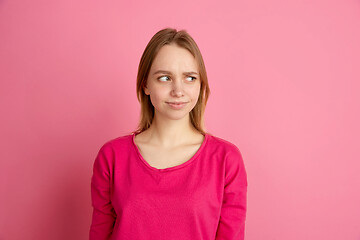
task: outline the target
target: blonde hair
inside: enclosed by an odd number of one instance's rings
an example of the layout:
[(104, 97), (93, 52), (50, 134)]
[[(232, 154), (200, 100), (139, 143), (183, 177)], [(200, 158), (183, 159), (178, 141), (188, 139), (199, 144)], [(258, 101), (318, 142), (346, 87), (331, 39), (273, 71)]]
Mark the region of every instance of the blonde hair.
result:
[(140, 118), (137, 129), (132, 133), (139, 133), (149, 128), (154, 118), (154, 108), (150, 100), (150, 96), (145, 94), (144, 89), (153, 61), (162, 46), (173, 43), (189, 51), (194, 57), (198, 65), (201, 85), (199, 97), (197, 103), (190, 113), (190, 119), (192, 124), (197, 130), (203, 134), (205, 134), (204, 123), (204, 116), (205, 108), (210, 92), (205, 65), (200, 51), (194, 39), (184, 30), (177, 31), (176, 29), (170, 28), (166, 28), (159, 31), (151, 38), (144, 51), (141, 58), (138, 69), (136, 90), (137, 92), (137, 98), (141, 105), (141, 111)]

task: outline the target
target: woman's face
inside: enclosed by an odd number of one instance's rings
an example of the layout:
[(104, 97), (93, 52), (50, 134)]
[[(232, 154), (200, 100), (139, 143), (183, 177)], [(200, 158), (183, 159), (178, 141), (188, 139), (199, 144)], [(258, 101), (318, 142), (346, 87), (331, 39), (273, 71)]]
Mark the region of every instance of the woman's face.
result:
[(196, 60), (189, 51), (174, 44), (167, 44), (160, 49), (152, 64), (147, 81), (147, 84), (144, 90), (146, 95), (150, 95), (151, 102), (155, 109), (155, 115), (158, 117), (163, 117), (174, 120), (182, 119), (182, 118), (187, 117), (196, 104), (199, 96), (201, 83)]

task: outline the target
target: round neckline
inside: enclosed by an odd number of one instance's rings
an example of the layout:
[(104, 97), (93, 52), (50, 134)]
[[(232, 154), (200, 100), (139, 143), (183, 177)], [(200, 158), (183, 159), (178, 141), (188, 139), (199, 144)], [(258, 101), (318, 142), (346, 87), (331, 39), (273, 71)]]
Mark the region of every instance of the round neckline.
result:
[(145, 160), (141, 154), (139, 149), (135, 142), (135, 136), (139, 133), (134, 133), (131, 135), (132, 143), (132, 144), (139, 158), (144, 165), (150, 169), (157, 172), (166, 172), (176, 170), (185, 167), (194, 161), (202, 151), (207, 142), (208, 138), (208, 134), (206, 133), (204, 134), (204, 138), (202, 143), (200, 147), (197, 151), (190, 159), (183, 163), (179, 165), (162, 169), (159, 169), (152, 166)]

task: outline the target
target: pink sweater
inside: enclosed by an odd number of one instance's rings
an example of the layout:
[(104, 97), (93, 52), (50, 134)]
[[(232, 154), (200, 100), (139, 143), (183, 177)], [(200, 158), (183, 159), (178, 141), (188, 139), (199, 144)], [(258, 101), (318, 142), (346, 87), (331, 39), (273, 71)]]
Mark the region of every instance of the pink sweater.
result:
[(108, 141), (100, 149), (93, 165), (93, 175), (91, 181), (91, 191), (93, 211), (92, 222), (90, 228), (90, 240), (211, 240), (243, 240), (245, 228), (247, 185), (247, 177), (241, 153), (235, 145), (223, 139), (207, 134), (200, 148), (191, 159), (180, 165), (163, 169), (158, 169), (151, 166), (144, 160), (134, 141), (134, 133)]

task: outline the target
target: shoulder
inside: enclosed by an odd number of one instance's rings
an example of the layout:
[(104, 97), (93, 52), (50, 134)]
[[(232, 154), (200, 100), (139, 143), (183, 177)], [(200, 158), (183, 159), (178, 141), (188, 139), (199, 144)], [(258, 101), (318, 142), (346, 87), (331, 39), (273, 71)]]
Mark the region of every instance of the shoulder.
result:
[(100, 147), (97, 153), (94, 163), (94, 168), (103, 169), (101, 168), (112, 169), (112, 167), (115, 163), (115, 159), (117, 159), (121, 157), (124, 157), (128, 151), (123, 151), (129, 149), (130, 144), (132, 140), (132, 135), (124, 135), (122, 136), (110, 139), (104, 142)]
[(225, 164), (226, 168), (235, 168), (244, 167), (244, 163), (243, 159), (242, 154), (239, 148), (232, 142), (223, 138), (212, 135), (208, 135), (209, 139), (207, 150), (210, 154), (208, 155), (213, 156), (218, 156), (221, 162)]
[(127, 145), (131, 144), (133, 139), (133, 135), (131, 134), (127, 134), (129, 135), (124, 135), (114, 138), (108, 140), (104, 143), (102, 147), (111, 147), (109, 146), (115, 147)]
[(243, 185), (247, 185), (247, 175), (242, 155), (238, 147), (233, 143), (229, 141), (222, 138), (211, 135), (209, 135), (209, 143), (210, 149), (214, 149), (212, 154), (220, 155), (223, 160), (224, 166), (225, 168), (226, 182), (232, 181), (232, 179), (237, 178), (239, 179), (239, 184)]
[(124, 135), (114, 138), (110, 139), (106, 141), (100, 146), (99, 153), (105, 153), (109, 154), (121, 149), (128, 148), (132, 143), (132, 134), (127, 134), (129, 135)]
[(227, 155), (230, 154), (241, 155), (239, 148), (233, 143), (228, 140), (226, 140), (223, 138), (210, 134), (208, 134), (208, 143), (210, 147), (211, 145), (211, 149), (215, 150), (218, 152), (222, 152)]

